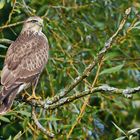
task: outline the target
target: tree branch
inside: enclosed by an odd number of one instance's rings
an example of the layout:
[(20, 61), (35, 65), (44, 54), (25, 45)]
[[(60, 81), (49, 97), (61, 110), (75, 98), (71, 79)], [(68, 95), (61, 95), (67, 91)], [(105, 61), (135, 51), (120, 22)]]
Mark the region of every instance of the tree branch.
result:
[(16, 3), (16, 0), (13, 0), (13, 4), (12, 9), (10, 12), (8, 19), (5, 24), (6, 25), (11, 21), (12, 15), (14, 11)]
[(22, 99), (22, 101), (23, 101), (34, 106), (42, 107), (43, 108), (47, 110), (53, 110), (63, 105), (74, 101), (85, 96), (95, 93), (99, 92), (105, 94), (105, 93), (114, 94), (121, 94), (126, 97), (129, 98), (130, 98), (135, 94), (139, 92), (140, 92), (140, 86), (134, 88), (118, 89), (120, 88), (111, 87), (108, 85), (103, 85), (98, 87), (90, 89), (89, 89), (83, 92), (77, 93), (72, 96), (66, 97), (61, 99), (56, 103), (50, 104), (52, 105), (48, 104), (48, 100), (46, 99), (45, 101), (41, 101), (35, 100), (34, 99), (29, 101), (28, 102), (27, 97)]
[(43, 107), (43, 108), (47, 109), (52, 110), (61, 106), (65, 104), (69, 103), (78, 99), (82, 97), (86, 96), (90, 94), (97, 93), (95, 92), (107, 93), (109, 92), (111, 94), (121, 94), (128, 98), (131, 98), (133, 94), (140, 92), (140, 86), (133, 88), (121, 89), (113, 87), (111, 87), (107, 85), (102, 85), (104, 86), (100, 86), (92, 89), (92, 90), (90, 89), (80, 93), (75, 94), (75, 95), (63, 98), (56, 103), (52, 104), (53, 105), (48, 105), (46, 102)]
[(109, 38), (102, 49), (99, 53), (96, 59), (92, 61), (92, 63), (87, 66), (87, 67), (84, 71), (82, 75), (78, 76), (71, 85), (67, 87), (57, 95), (52, 98), (49, 101), (48, 99), (48, 104), (52, 104), (58, 101), (65, 96), (73, 89), (81, 82), (84, 80), (82, 79), (84, 79), (89, 76), (89, 75), (93, 69), (102, 59), (108, 50), (110, 49), (115, 37), (117, 36), (124, 26), (131, 11), (131, 8), (129, 8), (125, 11), (125, 15), (120, 24), (118, 30), (112, 35), (113, 36)]
[(21, 6), (23, 7), (25, 13), (29, 16), (33, 16), (35, 13), (34, 14), (35, 10), (33, 13), (33, 9), (32, 9), (26, 4), (25, 0), (22, 0)]
[(37, 128), (47, 136), (51, 138), (55, 137), (54, 136), (54, 134), (48, 131), (41, 125), (36, 116), (35, 111), (35, 107), (33, 105), (32, 110), (32, 120), (33, 118), (35, 125), (36, 123)]
[(12, 24), (6, 25), (0, 27), (0, 31), (2, 31), (2, 29), (8, 28), (19, 25), (23, 23), (24, 23), (24, 21), (20, 21)]

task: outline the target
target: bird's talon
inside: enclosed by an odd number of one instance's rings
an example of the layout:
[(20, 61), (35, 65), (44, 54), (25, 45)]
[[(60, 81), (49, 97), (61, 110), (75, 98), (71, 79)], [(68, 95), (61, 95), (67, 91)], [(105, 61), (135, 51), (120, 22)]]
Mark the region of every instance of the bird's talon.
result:
[(27, 98), (28, 101), (32, 99), (39, 100), (41, 99), (41, 97), (33, 95)]

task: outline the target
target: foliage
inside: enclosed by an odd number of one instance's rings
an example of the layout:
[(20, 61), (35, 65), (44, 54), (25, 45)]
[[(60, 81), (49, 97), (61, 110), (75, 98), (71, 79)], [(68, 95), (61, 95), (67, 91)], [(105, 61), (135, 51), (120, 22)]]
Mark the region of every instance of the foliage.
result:
[[(43, 17), (45, 26), (43, 31), (48, 38), (50, 46), (50, 58), (48, 63), (41, 76), (36, 92), (44, 99), (48, 97), (52, 97), (57, 94), (67, 86), (73, 82), (77, 76), (81, 75), (85, 68), (96, 58), (99, 51), (103, 48), (105, 43), (118, 28), (118, 27), (126, 9), (132, 7), (131, 13), (123, 29), (114, 41), (112, 48), (107, 52), (104, 58), (104, 61), (99, 72), (95, 86), (106, 84), (119, 88), (135, 87), (139, 85), (140, 77), (139, 69), (140, 37), (140, 23), (139, 18), (140, 4), (135, 0), (104, 0), (100, 1), (94, 0), (63, 0), (59, 1), (43, 0), (38, 1), (36, 0), (28, 1), (30, 0), (12, 0), (2, 0), (0, 3), (0, 26), (8, 25), (12, 23), (17, 23), (32, 15), (37, 15)], [(116, 94), (102, 94), (99, 92), (91, 95), (89, 102), (80, 121), (78, 122), (77, 118), (84, 103), (87, 97), (81, 98), (52, 111), (37, 108), (38, 118), (42, 125), (48, 130), (53, 131), (56, 139), (66, 139), (74, 123), (77, 122), (76, 126), (70, 136), (73, 139), (85, 139), (96, 140), (115, 139), (119, 140), (124, 139), (137, 139), (140, 135), (140, 123), (139, 114), (140, 106), (139, 95), (135, 95), (132, 100)], [(12, 110), (4, 116), (0, 116), (0, 138), (10, 139), (34, 139), (41, 140), (47, 138), (43, 133), (39, 131), (32, 120), (31, 113), (31, 107), (29, 104), (15, 100)], [(72, 95), (85, 90), (91, 86), (98, 71), (98, 67), (97, 65), (88, 77), (69, 93)], [(21, 30), (22, 26), (21, 24), (8, 28), (0, 29), (0, 38), (5, 39), (15, 40)], [(2, 69), (7, 48), (9, 45), (5, 43), (0, 43), (0, 69)]]

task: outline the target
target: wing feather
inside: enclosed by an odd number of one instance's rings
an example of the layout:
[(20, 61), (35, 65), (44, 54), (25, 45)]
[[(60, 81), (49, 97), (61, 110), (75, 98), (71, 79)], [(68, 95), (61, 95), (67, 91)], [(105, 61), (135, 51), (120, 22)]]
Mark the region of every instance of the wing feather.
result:
[(26, 31), (18, 37), (16, 41), (12, 43), (8, 50), (5, 61), (3, 71), (2, 69), (1, 82), (4, 86), (10, 86), (15, 82), (31, 82), (31, 81), (36, 75), (40, 74), (42, 70), (47, 62), (48, 58), (48, 50), (49, 48), (47, 39), (44, 35), (43, 33), (39, 34), (30, 31)]

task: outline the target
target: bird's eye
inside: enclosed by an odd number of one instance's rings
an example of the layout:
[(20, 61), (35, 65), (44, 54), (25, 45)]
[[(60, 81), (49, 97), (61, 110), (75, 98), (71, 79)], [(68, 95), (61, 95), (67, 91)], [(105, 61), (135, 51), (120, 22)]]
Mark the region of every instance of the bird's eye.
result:
[(33, 20), (30, 22), (34, 23), (39, 22), (37, 20)]

